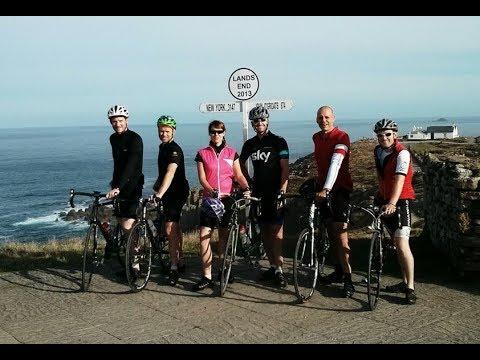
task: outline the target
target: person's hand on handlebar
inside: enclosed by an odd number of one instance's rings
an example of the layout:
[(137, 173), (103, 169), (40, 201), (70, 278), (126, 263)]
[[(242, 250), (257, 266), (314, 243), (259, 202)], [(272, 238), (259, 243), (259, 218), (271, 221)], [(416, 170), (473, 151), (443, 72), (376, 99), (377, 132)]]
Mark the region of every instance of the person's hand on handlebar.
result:
[(280, 211), (286, 204), (285, 192), (282, 190), (281, 189), (278, 193), (277, 197), (276, 206), (277, 207), (277, 211)]
[(150, 197), (149, 200), (152, 201), (155, 206), (156, 206), (160, 203), (162, 198), (163, 197), (159, 196), (159, 194), (158, 192), (154, 192)]
[(393, 203), (389, 203), (387, 204), (382, 206), (381, 210), (386, 216), (391, 215), (397, 210), (396, 205), (392, 204)]
[(244, 198), (248, 198), (251, 197), (251, 192), (249, 188), (247, 186), (247, 188), (243, 190), (243, 196)]
[(317, 202), (321, 202), (325, 201), (328, 195), (329, 191), (328, 189), (324, 189), (320, 191), (315, 193), (315, 201)]
[(121, 191), (117, 188), (115, 188), (111, 190), (106, 194), (106, 198), (108, 199), (115, 198), (120, 192)]

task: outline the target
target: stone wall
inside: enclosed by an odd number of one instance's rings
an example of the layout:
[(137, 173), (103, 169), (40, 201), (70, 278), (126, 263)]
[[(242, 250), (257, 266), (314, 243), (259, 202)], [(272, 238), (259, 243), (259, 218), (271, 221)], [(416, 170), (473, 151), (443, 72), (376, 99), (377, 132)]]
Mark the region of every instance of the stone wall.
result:
[(462, 274), (466, 271), (480, 271), (480, 188), (479, 183), (480, 177), (471, 170), (452, 160), (442, 161), (430, 153), (425, 155), (420, 155), (413, 153), (413, 155), (421, 165), (423, 173), (423, 197), (425, 223), (424, 234), (428, 235), (433, 245), (447, 255), (452, 266), (458, 273)]

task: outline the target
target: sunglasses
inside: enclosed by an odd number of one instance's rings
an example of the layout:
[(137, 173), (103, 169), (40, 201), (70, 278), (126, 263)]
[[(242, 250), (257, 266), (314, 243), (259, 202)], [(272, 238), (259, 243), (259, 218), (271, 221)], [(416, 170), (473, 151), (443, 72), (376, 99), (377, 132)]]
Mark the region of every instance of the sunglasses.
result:
[(223, 134), (225, 130), (210, 130), (209, 133), (211, 135), (219, 134)]
[(393, 133), (390, 132), (390, 133), (381, 134), (377, 134), (377, 138), (381, 138), (385, 136), (386, 137), (391, 137)]
[(252, 120), (252, 122), (256, 124), (256, 123), (260, 122), (264, 122), (268, 120), (261, 118), (257, 119)]

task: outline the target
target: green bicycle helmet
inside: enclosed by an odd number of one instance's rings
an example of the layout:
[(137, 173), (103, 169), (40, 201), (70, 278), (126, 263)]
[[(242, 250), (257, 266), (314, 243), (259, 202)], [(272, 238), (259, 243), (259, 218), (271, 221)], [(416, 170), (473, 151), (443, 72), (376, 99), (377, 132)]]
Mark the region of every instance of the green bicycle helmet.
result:
[(176, 122), (174, 118), (168, 115), (162, 115), (157, 121), (157, 126), (168, 126), (174, 129), (176, 129)]

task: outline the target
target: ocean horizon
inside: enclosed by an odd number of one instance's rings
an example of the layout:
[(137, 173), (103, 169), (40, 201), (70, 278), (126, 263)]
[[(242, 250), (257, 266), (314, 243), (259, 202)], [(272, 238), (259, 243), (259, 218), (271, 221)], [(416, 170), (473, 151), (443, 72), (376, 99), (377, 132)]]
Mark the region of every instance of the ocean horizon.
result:
[[(104, 126), (89, 125), (81, 126), (2, 128), (0, 132), (0, 152), (2, 156), (0, 176), (0, 242), (17, 241), (34, 241), (41, 242), (53, 239), (63, 239), (75, 236), (83, 236), (87, 226), (86, 222), (69, 223), (58, 218), (61, 211), (69, 211), (68, 200), (70, 188), (89, 192), (95, 190), (104, 192), (109, 189), (108, 184), (111, 179), (113, 167), (109, 137), (113, 131), (107, 122)], [(313, 119), (301, 121), (271, 121), (270, 128), (273, 133), (285, 137), (289, 146), (291, 163), (313, 151), (312, 135), (320, 129)], [(185, 156), (186, 173), (191, 187), (199, 186), (194, 159), (198, 149), (208, 144), (207, 122), (184, 122), (177, 130), (175, 140), (183, 149)], [(158, 136), (156, 126), (149, 124), (139, 124), (132, 122), (130, 128), (141, 135), (144, 143), (144, 159), (143, 170), (145, 177), (144, 196), (152, 193), (152, 187), (157, 175)], [(352, 142), (364, 138), (373, 138), (372, 126), (374, 122), (370, 119), (337, 119), (335, 124), (348, 133)], [(480, 116), (466, 116), (464, 117), (446, 117), (449, 122), (453, 121), (457, 124), (460, 136), (480, 136)], [(441, 125), (446, 122), (436, 122), (436, 117), (412, 118), (396, 119), (400, 128), (400, 135), (404, 135), (415, 126)], [(241, 121), (225, 121), (227, 129), (226, 140), (240, 153), (243, 140)], [(77, 208), (87, 206), (89, 202), (87, 198), (79, 199)], [(249, 138), (254, 135), (252, 128), (249, 128)]]

